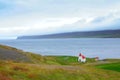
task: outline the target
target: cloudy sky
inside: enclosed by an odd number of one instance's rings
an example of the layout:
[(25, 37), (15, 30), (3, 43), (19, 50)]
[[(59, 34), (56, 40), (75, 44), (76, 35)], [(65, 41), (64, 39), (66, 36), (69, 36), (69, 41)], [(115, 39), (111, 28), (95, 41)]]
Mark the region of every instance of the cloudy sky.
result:
[(34, 35), (41, 34), (39, 35), (45, 34), (58, 33), (62, 32), (81, 31), (99, 30), (112, 29), (120, 29), (120, 0), (0, 0), (0, 39), (9, 38), (14, 38), (18, 36), (27, 35)]

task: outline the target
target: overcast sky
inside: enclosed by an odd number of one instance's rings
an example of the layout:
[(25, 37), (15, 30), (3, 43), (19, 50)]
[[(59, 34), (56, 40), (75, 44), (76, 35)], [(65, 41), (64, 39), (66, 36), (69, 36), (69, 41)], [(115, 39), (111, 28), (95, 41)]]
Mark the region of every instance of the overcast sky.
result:
[(0, 39), (18, 37), (16, 36), (29, 35), (38, 35), (56, 33), (64, 32), (79, 31), (99, 30), (112, 29), (120, 29), (120, 0), (0, 0)]

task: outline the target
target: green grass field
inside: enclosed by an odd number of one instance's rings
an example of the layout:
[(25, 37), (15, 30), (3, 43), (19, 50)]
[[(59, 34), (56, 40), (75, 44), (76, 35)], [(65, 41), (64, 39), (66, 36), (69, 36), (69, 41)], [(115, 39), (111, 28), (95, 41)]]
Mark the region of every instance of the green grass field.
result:
[[(99, 60), (98, 62), (93, 62), (93, 58), (90, 62), (84, 63), (80, 63), (76, 61), (77, 57), (67, 56), (44, 56), (44, 58), (43, 62), (36, 64), (38, 63), (21, 63), (10, 61), (0, 61), (0, 80), (76, 80), (106, 80), (106, 78), (110, 80), (119, 80), (120, 78), (120, 74), (119, 69), (120, 71), (120, 66), (119, 62), (115, 63), (105, 63), (99, 64)], [(39, 59), (39, 58), (37, 58), (37, 62)], [(35, 58), (34, 60), (36, 60), (36, 56)], [(32, 56), (35, 55), (34, 53)], [(90, 60), (89, 58), (88, 60)], [(38, 57), (38, 54), (37, 56)], [(46, 63), (43, 63), (44, 62)], [(87, 65), (88, 64), (90, 65)]]
[(99, 69), (95, 68), (96, 67), (82, 65), (82, 64), (78, 66), (64, 65), (48, 65), (46, 64), (42, 65), (38, 64), (22, 63), (16, 63), (9, 61), (11, 62), (7, 61), (1, 61), (0, 64), (0, 80), (76, 80), (74, 79), (79, 80), (106, 80), (106, 78), (110, 80), (119, 80), (120, 78), (120, 73), (115, 71)]
[(111, 63), (98, 65), (96, 66), (99, 68), (110, 70), (116, 71), (120, 72), (120, 62), (116, 63)]

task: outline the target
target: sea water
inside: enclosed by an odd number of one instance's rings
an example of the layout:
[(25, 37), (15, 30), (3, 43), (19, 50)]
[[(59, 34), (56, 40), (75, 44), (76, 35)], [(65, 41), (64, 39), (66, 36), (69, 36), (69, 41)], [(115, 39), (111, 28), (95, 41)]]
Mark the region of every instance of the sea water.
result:
[(100, 57), (101, 59), (106, 58), (120, 58), (120, 38), (70, 38), (66, 39), (27, 39), (11, 40), (0, 40), (0, 44), (6, 45), (18, 48), (19, 49), (21, 49), (28, 52), (32, 52), (37, 54), (46, 55), (61, 55), (74, 56), (78, 56), (80, 52), (81, 53), (88, 57)]

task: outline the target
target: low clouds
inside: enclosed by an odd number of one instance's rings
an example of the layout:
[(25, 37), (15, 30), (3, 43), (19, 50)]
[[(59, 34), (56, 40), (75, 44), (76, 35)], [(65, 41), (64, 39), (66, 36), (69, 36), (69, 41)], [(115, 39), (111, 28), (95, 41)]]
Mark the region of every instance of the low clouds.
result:
[(23, 19), (23, 17), (19, 18), (17, 17), (13, 19), (10, 20), (10, 19), (1, 20), (2, 23), (0, 23), (1, 27), (0, 28), (0, 34), (1, 32), (0, 36), (7, 36), (11, 37), (24, 35), (39, 35), (46, 34), (57, 33), (64, 32), (81, 31), (99, 30), (112, 29), (120, 29), (120, 17), (116, 17), (115, 13), (114, 16), (110, 16), (110, 14), (109, 14), (105, 16), (94, 17), (82, 18), (75, 18), (77, 17), (71, 18), (42, 18), (43, 19), (35, 18), (27, 18)]
[(22, 19), (23, 17), (20, 18), (16, 17), (11, 20), (11, 16), (9, 19), (6, 19), (2, 21), (2, 19), (0, 25), (1, 25), (0, 30), (0, 34), (1, 32), (0, 36), (13, 36), (26, 35), (30, 35), (45, 34), (54, 33), (58, 32), (58, 28), (66, 24), (71, 24), (77, 21), (79, 19), (77, 18), (46, 18), (42, 19), (32, 18), (33, 19), (29, 18)]
[(107, 15), (95, 17), (83, 18), (72, 24), (65, 25), (59, 28), (60, 31), (68, 32), (77, 31), (87, 31), (102, 30), (107, 30), (116, 29), (120, 29), (120, 16), (117, 15), (117, 13), (110, 13)]

